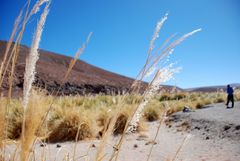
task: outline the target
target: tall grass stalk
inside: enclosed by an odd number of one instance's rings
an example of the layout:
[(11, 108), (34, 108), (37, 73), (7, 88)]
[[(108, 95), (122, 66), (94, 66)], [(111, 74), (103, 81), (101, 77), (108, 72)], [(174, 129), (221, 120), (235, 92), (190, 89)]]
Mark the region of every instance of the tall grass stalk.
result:
[(137, 76), (136, 79), (132, 85), (132, 91), (138, 93), (139, 89), (139, 84), (143, 79), (144, 78), (147, 67), (151, 58), (151, 54), (154, 48), (155, 43), (158, 37), (159, 37), (159, 33), (164, 23), (167, 19), (168, 14), (164, 14), (166, 15), (157, 23), (154, 33), (152, 37), (152, 39), (150, 43), (150, 46), (147, 53), (147, 56), (145, 64), (142, 69)]
[[(33, 15), (37, 13), (36, 9), (40, 10), (39, 9), (39, 7), (49, 0), (40, 0), (36, 2), (33, 9), (32, 9), (29, 14), (30, 3), (31, 5), (31, 0), (27, 0), (26, 4), (23, 8), (19, 15), (15, 24), (14, 23), (14, 28), (10, 38), (10, 40), (8, 43), (4, 57), (8, 58), (8, 60), (6, 59), (2, 62), (0, 70), (1, 75), (0, 80), (0, 88), (2, 84), (2, 83), (6, 73), (7, 73), (10, 63), (11, 61), (11, 69), (9, 79), (8, 81), (9, 85), (9, 91), (8, 95), (10, 99), (11, 95), (14, 76), (15, 68), (18, 57), (20, 45), (25, 28), (27, 23), (31, 17)], [(17, 35), (17, 37), (12, 49), (10, 56), (9, 54), (9, 50), (14, 39), (15, 35)], [(25, 12), (24, 18), (23, 21), (21, 21), (22, 13), (25, 8), (25, 6), (27, 6)], [(21, 29), (18, 33), (17, 30), (21, 28)]]
[[(90, 40), (91, 37), (93, 33), (91, 31), (89, 35), (88, 35), (87, 39), (83, 45), (84, 46), (81, 46), (75, 54), (73, 61), (72, 59), (71, 61), (68, 68), (63, 80), (61, 83), (59, 88), (57, 89), (56, 94), (57, 96), (58, 94), (60, 91), (60, 90), (65, 82), (66, 81), (67, 81), (68, 76), (70, 73), (76, 62), (76, 61), (83, 52), (86, 47), (86, 46)], [(53, 108), (53, 103), (54, 105), (55, 98), (54, 98), (49, 105), (48, 109), (47, 109), (46, 113), (45, 113), (41, 123), (40, 124), (39, 128), (42, 127), (48, 116), (50, 112)]]
[[(23, 97), (23, 104), (24, 112), (23, 119), (21, 145), (22, 145), (21, 152), (21, 160), (23, 161), (27, 160), (27, 159), (29, 155), (31, 146), (33, 145), (33, 141), (35, 140), (35, 135), (34, 137), (35, 132), (37, 129), (41, 119), (41, 115), (36, 115), (34, 119), (31, 119), (31, 115), (33, 114), (33, 107), (29, 108), (28, 108), (30, 92), (35, 78), (36, 70), (36, 63), (39, 57), (38, 50), (44, 25), (49, 11), (49, 8), (50, 2), (48, 2), (45, 7), (43, 12), (41, 15), (40, 20), (38, 23), (33, 40), (30, 52), (27, 58), (26, 57), (26, 62), (24, 78)], [(32, 123), (34, 122), (31, 121), (35, 119), (39, 121)], [(40, 109), (36, 110), (40, 112)]]
[[(143, 100), (138, 107), (134, 110), (133, 114), (129, 117), (127, 122), (125, 126), (125, 129), (117, 144), (116, 145), (116, 150), (113, 151), (111, 161), (115, 156), (115, 160), (117, 160), (118, 155), (126, 132), (135, 132), (139, 124), (139, 121), (143, 111), (146, 105), (152, 97), (156, 94), (160, 87), (160, 84), (167, 81), (172, 78), (174, 73), (178, 72), (179, 70), (178, 68), (174, 69), (172, 69), (168, 68), (172, 66), (171, 64), (162, 69), (158, 69), (154, 77), (148, 87), (144, 93)], [(151, 62), (149, 62), (148, 57), (142, 71), (140, 73), (140, 79), (142, 80), (153, 66), (154, 68), (164, 56), (170, 53), (171, 54), (172, 49), (188, 37), (201, 30), (202, 29), (198, 29), (184, 35), (183, 36), (172, 43), (157, 57)], [(137, 79), (134, 83), (139, 81)], [(135, 88), (137, 87), (133, 85), (134, 89)], [(155, 39), (154, 35), (153, 38)], [(139, 89), (138, 86), (137, 89)], [(150, 47), (151, 49), (151, 44)]]
[[(172, 43), (162, 51), (159, 56), (158, 56), (152, 61), (151, 62), (147, 60), (145, 65), (144, 66), (143, 70), (140, 72), (141, 78), (142, 79), (144, 79), (147, 75), (148, 77), (148, 73), (152, 68), (156, 67), (160, 60), (162, 60), (166, 54), (171, 54), (174, 47), (175, 47), (187, 38), (192, 35), (196, 33), (197, 32), (201, 31), (201, 29), (198, 29), (184, 35)], [(169, 68), (163, 68), (164, 70), (165, 76), (162, 76), (158, 78), (158, 81), (154, 81), (154, 86), (158, 86), (159, 87), (161, 83), (163, 83), (167, 81), (172, 78), (173, 74), (178, 70), (174, 69), (169, 70), (165, 70)], [(141, 107), (137, 110), (136, 111), (136, 116), (132, 116), (136, 118), (131, 120), (133, 120), (133, 122), (131, 124), (136, 127), (138, 120), (139, 122), (139, 117), (141, 114), (145, 106), (144, 104), (138, 107)], [(168, 71), (170, 73), (165, 73)], [(152, 87), (148, 88), (148, 89), (152, 89), (150, 88)], [(155, 92), (158, 90), (154, 90)], [(155, 69), (156, 70), (158, 68), (155, 68)], [(147, 96), (149, 95), (144, 95)], [(154, 73), (153, 71), (152, 73)], [(148, 90), (150, 91), (152, 90)], [(171, 67), (171, 64), (170, 65)]]
[(83, 45), (79, 48), (74, 57), (74, 59), (72, 59), (70, 63), (66, 73), (64, 77), (63, 82), (65, 82), (69, 75), (76, 62), (80, 56), (84, 51), (86, 47), (90, 40), (93, 33), (94, 32), (90, 32), (87, 38), (87, 39)]
[(145, 107), (152, 98), (157, 94), (161, 84), (168, 81), (172, 78), (175, 73), (179, 72), (180, 69), (178, 68), (172, 68), (172, 64), (169, 65), (162, 69), (159, 69), (155, 75), (154, 79), (153, 79), (148, 88), (145, 92), (143, 97), (144, 97), (143, 101), (140, 103), (132, 117), (129, 127), (128, 132), (132, 132), (136, 131), (137, 128), (141, 117), (142, 117), (143, 111)]
[[(119, 104), (118, 104), (116, 108), (117, 108), (117, 109), (109, 124), (107, 129), (106, 130), (105, 132), (104, 130), (103, 136), (100, 143), (98, 150), (97, 148), (97, 153), (95, 159), (95, 161), (100, 161), (104, 158), (106, 154), (105, 153), (105, 146), (107, 145), (108, 141), (108, 140), (112, 134), (113, 132), (114, 127), (116, 123), (118, 117), (121, 111), (123, 104), (124, 106), (124, 102), (125, 98), (129, 95), (127, 94), (125, 94), (121, 99)], [(114, 147), (113, 148), (114, 150)]]
[(147, 161), (150, 161), (151, 156), (154, 146), (154, 142), (155, 142), (160, 131), (160, 129), (162, 125), (166, 119), (167, 112), (169, 108), (168, 102), (167, 104), (167, 108), (164, 109), (164, 112), (163, 112), (161, 117), (160, 118), (159, 124), (157, 128), (157, 131), (154, 137), (152, 147), (151, 145), (150, 151), (148, 155)]
[(172, 160), (173, 161), (174, 161), (178, 158), (177, 157), (184, 146), (186, 144), (187, 140), (189, 140), (191, 136), (189, 133), (183, 140), (181, 144), (177, 150)]
[(115, 157), (115, 160), (117, 160), (120, 150), (121, 146), (122, 146), (125, 135), (125, 133), (129, 133), (136, 132), (139, 125), (140, 118), (142, 117), (142, 112), (150, 100), (155, 95), (159, 88), (159, 83), (160, 85), (161, 81), (166, 80), (166, 81), (170, 79), (174, 73), (174, 70), (172, 70), (168, 67), (166, 67), (166, 69), (162, 71), (158, 70), (153, 79), (150, 83), (148, 88), (146, 90), (143, 95), (143, 99), (141, 103), (137, 106), (136, 107), (128, 119), (127, 123), (126, 124), (122, 135), (119, 140), (115, 146), (117, 148), (113, 152), (110, 160), (113, 160)]
[(23, 106), (26, 111), (26, 109), (28, 104), (30, 92), (33, 83), (35, 79), (36, 69), (36, 65), (38, 58), (39, 60), (39, 55), (38, 50), (40, 42), (43, 29), (46, 19), (47, 16), (49, 11), (49, 7), (50, 3), (48, 3), (45, 7), (45, 8), (38, 23), (33, 40), (30, 52), (27, 58), (26, 57), (26, 62), (24, 78), (23, 95)]
[[(26, 10), (22, 24), (22, 26), (20, 32), (19, 32), (17, 37), (16, 42), (14, 45), (12, 52), (11, 69), (10, 76), (8, 80), (9, 85), (8, 96), (10, 100), (11, 98), (12, 92), (12, 88), (15, 70), (16, 63), (18, 58), (20, 45), (22, 38), (23, 34), (25, 30), (26, 25), (30, 17), (28, 16), (29, 12), (29, 9), (31, 1), (29, 0), (27, 2), (27, 6)], [(6, 69), (8, 69), (7, 66)]]
[(10, 37), (8, 42), (7, 43), (6, 49), (4, 55), (3, 61), (1, 62), (0, 73), (0, 87), (1, 87), (3, 80), (3, 72), (4, 68), (6, 65), (6, 63), (10, 49), (13, 42), (15, 36), (17, 32), (17, 30), (21, 21), (23, 11), (21, 11), (19, 15), (15, 21), (13, 29)]
[[(159, 36), (159, 31), (160, 33), (161, 28), (166, 20), (167, 20), (167, 15), (169, 14), (166, 14), (157, 24), (153, 35), (152, 38), (148, 52), (146, 62), (142, 70), (138, 76), (137, 77), (137, 78), (133, 83), (131, 87), (131, 91), (134, 93), (138, 93), (139, 89), (139, 82), (144, 78), (144, 74), (147, 66), (149, 62), (150, 56), (151, 58), (151, 53), (154, 47), (154, 45), (156, 41)], [(101, 159), (103, 155), (104, 157), (104, 147), (106, 144), (108, 139), (112, 133), (112, 131), (117, 120), (117, 118), (121, 111), (121, 106), (116, 108), (118, 109), (117, 110), (111, 121), (107, 130), (103, 136), (102, 140), (101, 141), (100, 146), (98, 149), (96, 157), (96, 161), (102, 160)], [(118, 148), (115, 147), (113, 151), (113, 155), (117, 150), (118, 152)], [(123, 100), (127, 97), (122, 97), (124, 98), (120, 101), (123, 102), (125, 101)], [(126, 96), (125, 94), (124, 96)]]

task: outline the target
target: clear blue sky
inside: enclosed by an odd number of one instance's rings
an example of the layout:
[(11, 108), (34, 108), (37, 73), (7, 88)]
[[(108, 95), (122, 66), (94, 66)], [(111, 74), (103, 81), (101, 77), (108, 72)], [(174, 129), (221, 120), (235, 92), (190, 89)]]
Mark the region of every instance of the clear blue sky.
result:
[[(160, 44), (173, 33), (178, 33), (179, 36), (198, 28), (202, 28), (203, 30), (185, 41), (180, 46), (176, 47), (171, 60), (174, 62), (178, 60), (178, 65), (183, 68), (181, 72), (175, 76), (175, 80), (168, 83), (184, 88), (213, 85), (221, 85), (240, 82), (240, 0), (53, 0), (41, 40), (40, 48), (70, 56), (73, 56), (80, 44), (84, 42), (89, 32), (93, 31), (92, 39), (80, 59), (101, 68), (134, 78), (143, 65), (156, 22), (163, 17), (167, 11), (169, 16), (161, 31), (158, 43)], [(0, 5), (0, 40), (8, 40), (13, 26), (14, 21), (25, 2), (22, 0), (1, 0)], [(35, 25), (33, 18), (28, 25), (22, 43), (30, 47)]]

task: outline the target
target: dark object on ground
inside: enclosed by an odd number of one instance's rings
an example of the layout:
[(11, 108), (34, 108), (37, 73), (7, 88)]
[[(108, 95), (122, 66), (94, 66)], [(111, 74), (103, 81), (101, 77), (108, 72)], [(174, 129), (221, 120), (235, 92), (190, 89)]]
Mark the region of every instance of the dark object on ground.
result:
[(232, 127), (228, 125), (225, 125), (224, 127), (224, 131), (226, 131), (230, 129)]
[(156, 145), (158, 143), (154, 141), (149, 141), (144, 144), (147, 145), (151, 144)]
[(56, 147), (59, 148), (62, 146), (59, 144), (57, 144)]
[(184, 112), (191, 112), (191, 110), (188, 106), (184, 106), (183, 110), (181, 111)]
[(42, 143), (41, 142), (40, 147), (45, 147), (46, 145), (46, 143)]
[(136, 144), (134, 144), (134, 148), (137, 148), (139, 146)]
[(240, 130), (240, 125), (238, 125), (234, 128), (237, 130)]

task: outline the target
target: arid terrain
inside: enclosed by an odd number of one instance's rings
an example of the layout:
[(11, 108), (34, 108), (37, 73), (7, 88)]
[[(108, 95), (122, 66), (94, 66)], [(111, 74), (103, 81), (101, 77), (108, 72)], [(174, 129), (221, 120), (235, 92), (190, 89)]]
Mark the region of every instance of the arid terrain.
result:
[[(181, 112), (176, 113), (168, 117), (165, 122), (160, 128), (159, 134), (155, 141), (154, 139), (159, 121), (148, 123), (148, 129), (145, 133), (139, 134), (128, 134), (125, 139), (123, 146), (120, 150), (119, 156), (119, 160), (123, 161), (130, 160), (147, 160), (148, 155), (151, 147), (154, 144), (153, 150), (150, 159), (156, 161), (167, 160), (171, 160), (175, 157), (175, 160), (193, 161), (236, 161), (240, 159), (240, 119), (239, 115), (240, 111), (240, 104), (238, 101), (234, 109), (227, 109), (223, 103), (209, 105), (202, 109), (197, 110), (185, 113)], [(38, 160), (44, 156), (48, 160), (62, 160), (63, 158), (72, 157), (76, 145), (76, 150), (75, 159), (78, 160), (94, 159), (99, 144), (99, 140), (93, 140), (87, 141), (81, 141), (76, 144), (73, 142), (67, 142), (51, 144), (43, 144), (39, 143), (34, 146), (36, 160)], [(113, 143), (120, 137), (113, 137), (111, 142), (108, 143), (106, 156), (105, 156), (104, 160), (109, 160), (109, 158), (113, 149)], [(6, 148), (8, 154), (13, 153), (16, 146), (12, 144)]]
[[(190, 2), (160, 2), (106, 1), (75, 1), (27, 0), (16, 2), (3, 1), (0, 6), (1, 11), (0, 18), (4, 23), (1, 29), (0, 42), (0, 161), (240, 161), (240, 85), (237, 68), (239, 57), (237, 20), (238, 2)], [(219, 40), (220, 35), (225, 38)], [(230, 108), (229, 101), (233, 104)]]

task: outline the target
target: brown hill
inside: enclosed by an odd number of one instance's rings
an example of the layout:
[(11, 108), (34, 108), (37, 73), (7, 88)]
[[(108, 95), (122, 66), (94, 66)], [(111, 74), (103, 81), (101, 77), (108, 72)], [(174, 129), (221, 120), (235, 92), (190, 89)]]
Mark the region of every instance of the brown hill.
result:
[[(70, 74), (66, 82), (62, 85), (62, 80), (66, 72), (70, 62), (72, 58), (66, 56), (43, 50), (39, 50), (40, 57), (37, 63), (37, 69), (36, 80), (34, 84), (36, 86), (46, 89), (49, 93), (53, 93), (60, 89), (60, 95), (74, 95), (78, 94), (82, 95), (87, 94), (97, 94), (101, 93), (108, 94), (121, 94), (128, 91), (133, 83), (134, 79), (130, 78), (111, 72), (105, 70), (94, 66), (80, 60), (77, 61)], [(25, 60), (30, 50), (27, 46), (21, 45), (18, 60), (16, 65), (16, 69), (14, 82), (13, 87), (13, 92), (14, 96), (18, 96), (22, 94), (23, 86), (23, 81), (25, 66)], [(0, 61), (2, 61), (3, 57), (6, 47), (7, 41), (0, 41)], [(173, 89), (180, 90), (182, 89), (178, 88), (173, 88), (173, 86), (163, 86), (161, 90), (168, 91), (172, 91)], [(6, 93), (8, 89), (7, 79), (5, 79), (1, 91), (4, 93)], [(142, 83), (143, 89), (148, 83)]]
[[(132, 83), (133, 79), (110, 72), (91, 65), (83, 61), (79, 60), (76, 63), (67, 80), (61, 87), (61, 93), (66, 95), (73, 94), (101, 93), (106, 93), (106, 94), (122, 92), (128, 90)], [(39, 50), (40, 56), (39, 60), (37, 63), (37, 72), (35, 85), (45, 88), (50, 92), (57, 91), (66, 72), (69, 64), (72, 58), (51, 52), (43, 50)], [(20, 48), (19, 56), (16, 67), (16, 75), (14, 81), (13, 91), (16, 93), (21, 93), (23, 86), (23, 79), (25, 67), (25, 62), (26, 56), (29, 52), (29, 48), (22, 45)], [(0, 60), (2, 61), (6, 46), (7, 41), (0, 41)], [(2, 90), (7, 90), (8, 88), (7, 82), (5, 79)]]

